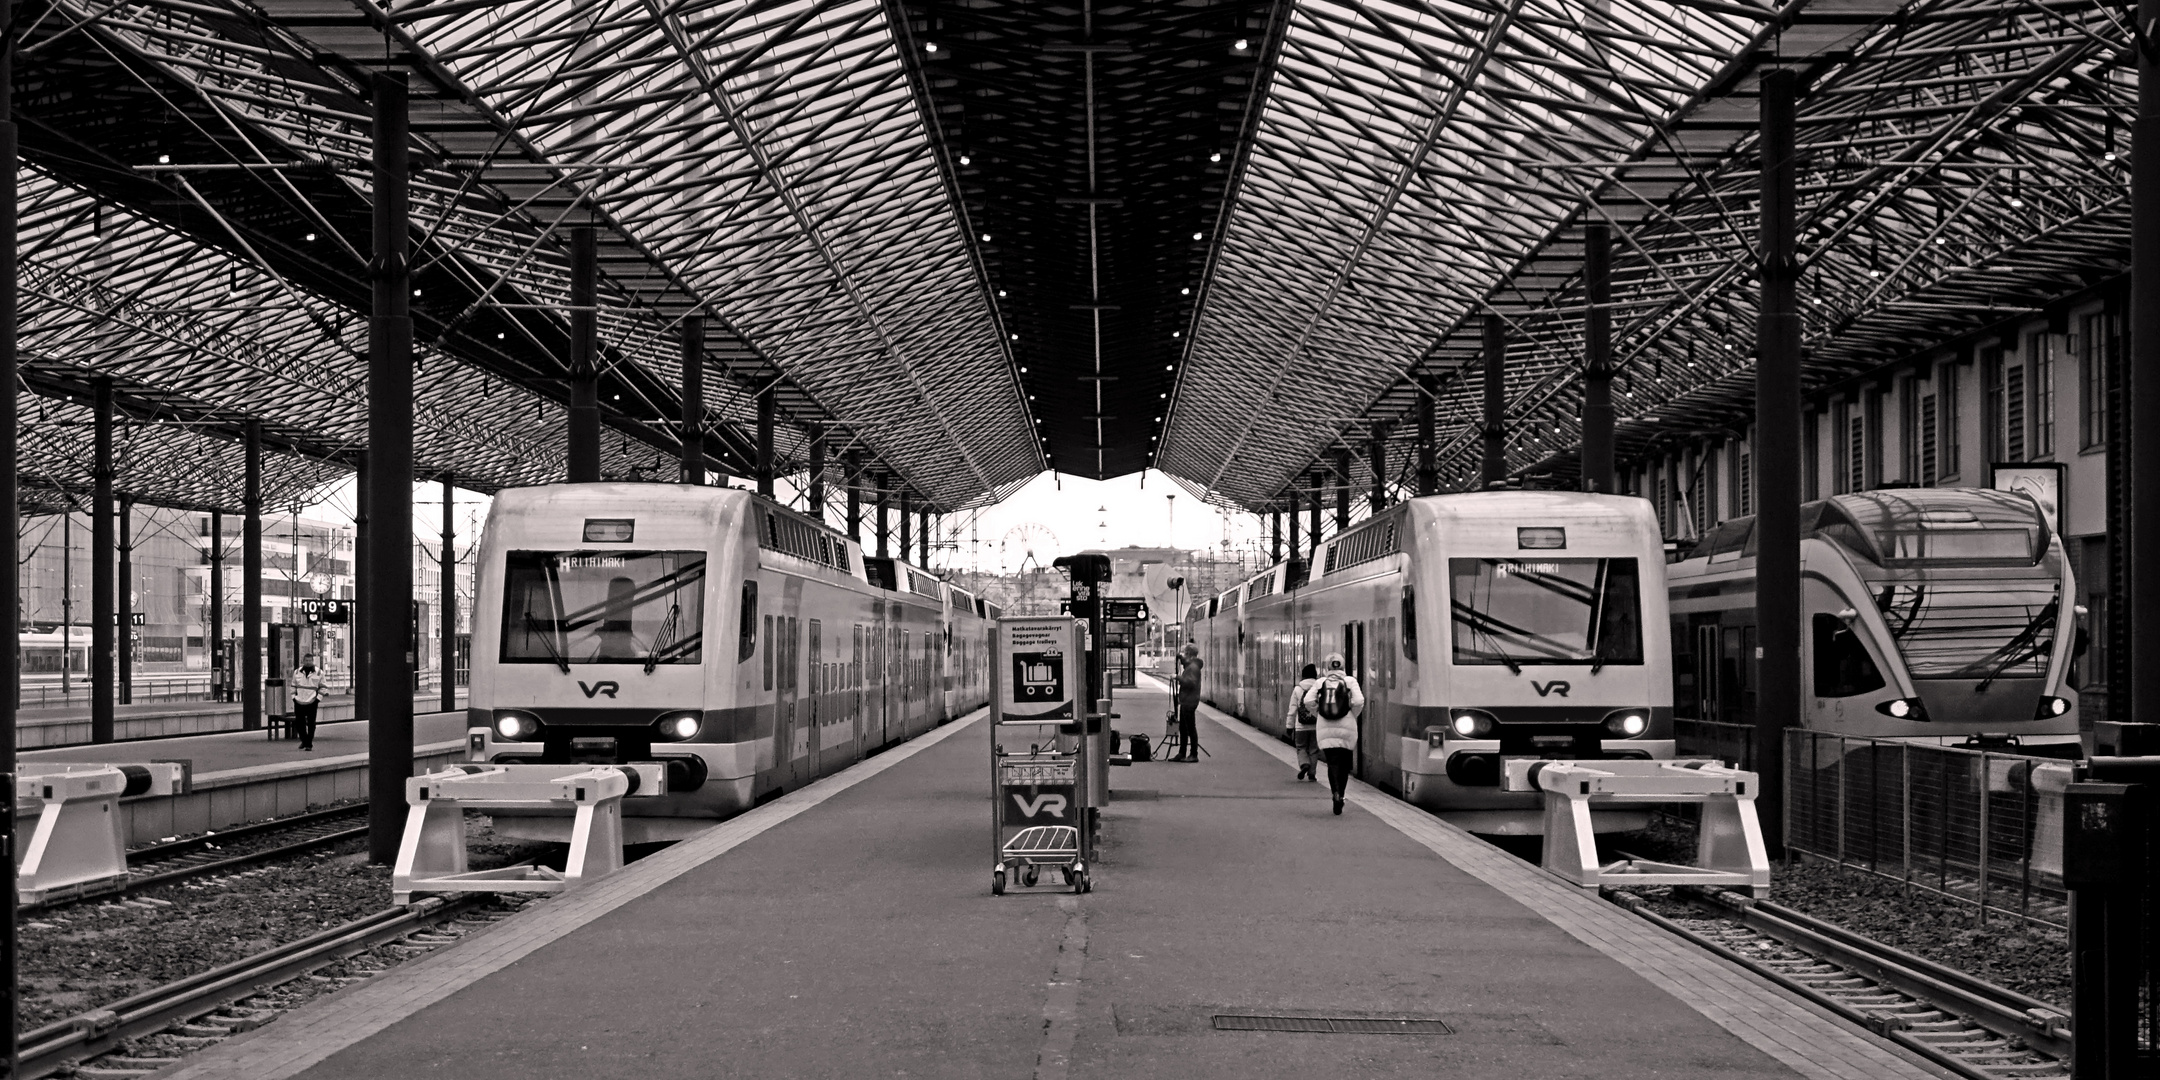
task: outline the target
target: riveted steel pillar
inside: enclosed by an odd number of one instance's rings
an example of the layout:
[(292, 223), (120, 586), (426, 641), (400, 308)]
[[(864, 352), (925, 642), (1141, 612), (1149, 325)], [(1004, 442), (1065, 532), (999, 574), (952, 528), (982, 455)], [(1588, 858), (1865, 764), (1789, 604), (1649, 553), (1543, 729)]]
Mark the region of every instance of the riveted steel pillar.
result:
[[(1338, 449), (1335, 454), (1335, 491), (1336, 495), (1335, 526), (1338, 534), (1347, 528), (1350, 522), (1352, 453), (1347, 449)], [(1316, 532), (1315, 541), (1319, 539)]]
[(1372, 513), (1376, 514), (1385, 509), (1388, 503), (1386, 488), (1387, 471), (1386, 456), (1386, 426), (1375, 423), (1370, 431), (1369, 448), (1370, 463), (1373, 474), (1373, 484), (1370, 497)]
[(1321, 539), (1324, 490), (1324, 475), (1316, 469), (1310, 476), (1309, 531), (1306, 549), (1308, 555), (1316, 553)]
[(1283, 555), (1283, 514), (1280, 509), (1270, 510), (1271, 540), (1271, 562), (1281, 562)]
[[(369, 342), (367, 484), (362, 497), (367, 509), (366, 574), (362, 581), (361, 614), (369, 679), (370, 857), (376, 863), (395, 862), (406, 814), (404, 785), (413, 765), (412, 602), (413, 586), (413, 400), (409, 246), (407, 77), (402, 71), (374, 75), (374, 292)], [(598, 479), (597, 412), (588, 410), (582, 422), (574, 406), (571, 426), (571, 479)], [(573, 340), (590, 340), (591, 314), (572, 312)], [(572, 303), (591, 307), (589, 276), (581, 299), (577, 258), (573, 259)], [(579, 431), (590, 436), (581, 446)]]
[(372, 490), (367, 452), (357, 453), (355, 486), (359, 496), (356, 500), (353, 561), (355, 584), (353, 600), (347, 628), (349, 674), (356, 718), (370, 716), (371, 685), (363, 605), (372, 573), (369, 561), (368, 493)]
[(1420, 391), (1418, 402), (1418, 456), (1417, 495), (1430, 496), (1438, 493), (1438, 483), (1435, 405), (1439, 384), (1437, 379), (1431, 376), (1419, 376)]
[(208, 609), (205, 620), (207, 650), (212, 666), (213, 700), (231, 701), (233, 689), (225, 678), (227, 649), (225, 638), (225, 619), (224, 555), (221, 512), (213, 509), (209, 516), (210, 539), (208, 557)]
[(926, 507), (920, 511), (918, 547), (920, 554), (919, 565), (928, 568), (930, 564), (932, 541), (932, 515), (930, 509)]
[(133, 653), (137, 633), (135, 629), (134, 573), (132, 561), (132, 516), (134, 505), (132, 497), (122, 495), (118, 499), (115, 521), (117, 533), (116, 550), (117, 560), (116, 597), (121, 613), (117, 629), (119, 647), (116, 653), (116, 704), (132, 704)]
[(705, 327), (703, 315), (689, 315), (682, 321), (680, 362), (682, 370), (680, 483), (700, 485), (705, 484), (704, 449), (703, 443), (704, 411), (703, 399)]
[(263, 637), (262, 586), (263, 554), (260, 421), (251, 419), (245, 425), (242, 555), (243, 559), (241, 653), (239, 660), (243, 727), (252, 730), (263, 724)]
[(903, 489), (899, 496), (898, 526), (899, 530), (898, 545), (901, 560), (906, 561), (911, 558), (911, 522), (912, 518), (910, 493)]
[(1505, 379), (1507, 340), (1505, 320), (1499, 313), (1488, 313), (1483, 320), (1483, 404), (1481, 487), (1504, 483), (1507, 477), (1505, 442), (1506, 438), (1505, 413), (1506, 406)]
[(596, 284), (597, 269), (595, 230), (587, 226), (570, 229), (570, 320), (569, 407), (567, 415), (567, 479), (573, 483), (597, 482), (601, 477), (601, 459), (597, 361)]
[[(0, 387), (9, 388), (0, 395), (0, 516), (0, 564), (12, 568), (20, 566), (17, 407), (18, 352), (17, 183), (16, 128), (12, 118), (12, 62), (15, 37), (12, 0), (0, 0)], [(17, 891), (15, 814), (9, 812), (0, 823), (0, 840), (8, 856), (0, 859), (0, 923), (0, 1012), (5, 1012), (5, 1034), (0, 1059), (8, 1077), (18, 1076), (18, 952), (16, 901)], [(11, 796), (15, 788), (20, 681), (19, 650), (10, 650), (14, 660), (0, 664), (0, 784)], [(20, 589), (11, 588), (0, 591), (0, 627), (20, 627)]]
[(846, 524), (848, 536), (860, 545), (862, 541), (862, 515), (860, 481), (862, 468), (862, 457), (860, 452), (851, 450), (844, 457), (844, 477), (846, 493)]
[(826, 449), (823, 425), (809, 425), (808, 504), (810, 514), (821, 524), (825, 523), (826, 500), (825, 471), (826, 467)]
[(2138, 53), (2139, 101), (2131, 144), (2132, 266), (2128, 362), (2121, 365), (2129, 383), (2122, 418), (2129, 447), (2125, 488), (2129, 504), (2125, 592), (2129, 598), (2129, 682), (2127, 700), (2118, 701), (2111, 689), (2107, 718), (2124, 721), (2160, 718), (2133, 714), (2135, 706), (2160, 702), (2160, 569), (2160, 484), (2160, 59), (2149, 36), (2160, 23), (2160, 0), (2139, 0), (2137, 25), (2146, 29)]
[(774, 441), (775, 403), (772, 387), (768, 384), (757, 396), (756, 463), (756, 479), (758, 493), (767, 498), (774, 498), (775, 464)]
[(108, 743), (114, 740), (115, 697), (114, 678), (115, 629), (118, 617), (115, 601), (115, 538), (113, 520), (113, 380), (101, 377), (94, 381), (94, 441), (91, 562), (92, 580), (90, 677), (91, 681), (91, 743)]
[(1796, 300), (1794, 116), (1797, 79), (1790, 70), (1773, 70), (1761, 76), (1760, 305), (1756, 383), (1756, 439), (1752, 457), (1757, 471), (1758, 621), (1761, 656), (1752, 767), (1762, 779), (1757, 805), (1765, 841), (1774, 856), (1783, 852), (1784, 732), (1799, 725), (1802, 620), (1798, 513), (1800, 502), (1800, 322)]
[(454, 516), (454, 488), (448, 476), (441, 479), (442, 508), (439, 607), (440, 611), (439, 648), (441, 674), (440, 707), (443, 712), (456, 712), (455, 649), (458, 602), (456, 592), (456, 574), (457, 564)]
[(1585, 316), (1585, 361), (1582, 386), (1582, 411), (1581, 486), (1584, 491), (1607, 493), (1614, 491), (1614, 415), (1611, 400), (1612, 363), (1610, 326), (1611, 322), (1610, 247), (1609, 226), (1601, 223), (1585, 226), (1584, 276), (1587, 306)]
[(879, 477), (876, 504), (876, 556), (882, 558), (890, 558), (889, 543), (889, 511), (892, 489), (892, 477), (887, 474)]

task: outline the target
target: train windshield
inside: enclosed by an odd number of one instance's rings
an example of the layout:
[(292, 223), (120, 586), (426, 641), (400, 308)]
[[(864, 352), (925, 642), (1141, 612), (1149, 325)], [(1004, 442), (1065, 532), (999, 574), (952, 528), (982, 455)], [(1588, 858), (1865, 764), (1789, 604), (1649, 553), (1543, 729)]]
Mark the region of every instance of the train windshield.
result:
[(559, 552), (513, 551), (507, 554), (500, 659), (506, 663), (597, 664), (699, 664), (701, 658), (706, 553), (690, 551), (575, 551)]
[(2056, 639), (2059, 609), (2058, 582), (1997, 580), (1981, 582), (1879, 584), (1874, 591), (1876, 600), (1911, 676), (1917, 679), (1995, 679), (2045, 676)]
[(1516, 670), (1525, 665), (1580, 664), (1643, 664), (1639, 570), (1634, 558), (1499, 559), (1453, 558), (1449, 560), (1452, 603), (1453, 663), (1464, 666), (1505, 666)]

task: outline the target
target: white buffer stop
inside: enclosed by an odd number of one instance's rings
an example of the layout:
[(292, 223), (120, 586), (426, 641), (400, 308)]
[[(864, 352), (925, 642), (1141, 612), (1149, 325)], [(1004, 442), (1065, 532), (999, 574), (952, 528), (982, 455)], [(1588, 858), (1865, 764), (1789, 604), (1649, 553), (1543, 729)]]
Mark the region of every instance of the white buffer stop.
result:
[[(1603, 759), (1588, 761), (1513, 759), (1504, 762), (1503, 786), (1506, 791), (1544, 791), (1544, 839), (1542, 863), (1549, 872), (1585, 888), (1673, 885), (1745, 887), (1758, 899), (1769, 896), (1769, 863), (1756, 812), (1757, 775), (1708, 760)], [(1696, 866), (1633, 859), (1599, 862), (1590, 809), (1629, 804), (1666, 804), (1691, 803), (1701, 804)]]
[(71, 764), (42, 762), (23, 762), (16, 781), (18, 903), (29, 904), (99, 892), (123, 882), (128, 876), (119, 800), (138, 795), (172, 795), (179, 792), (185, 767), (177, 763), (119, 764)]
[[(415, 893), (480, 892), (565, 892), (623, 866), (622, 799), (665, 794), (666, 764), (651, 762), (615, 765), (537, 764), (463, 765), (407, 779), (409, 814), (393, 876), (393, 902), (405, 906)], [(481, 871), (468, 870), (464, 810), (569, 810), (573, 820), (569, 852), (564, 871), (526, 864)]]

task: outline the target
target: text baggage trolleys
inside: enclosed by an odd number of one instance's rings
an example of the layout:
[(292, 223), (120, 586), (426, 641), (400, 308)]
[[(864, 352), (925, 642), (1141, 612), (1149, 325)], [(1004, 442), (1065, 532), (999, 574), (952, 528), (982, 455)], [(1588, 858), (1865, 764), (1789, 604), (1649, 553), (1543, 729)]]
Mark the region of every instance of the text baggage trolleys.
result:
[(1043, 868), (1055, 868), (1075, 893), (1091, 891), (1092, 836), (1086, 826), (1090, 787), (1080, 702), (1087, 684), (1082, 622), (1067, 616), (1002, 618), (992, 627), (992, 723), (993, 895), (1003, 895), (1008, 885), (1037, 887)]

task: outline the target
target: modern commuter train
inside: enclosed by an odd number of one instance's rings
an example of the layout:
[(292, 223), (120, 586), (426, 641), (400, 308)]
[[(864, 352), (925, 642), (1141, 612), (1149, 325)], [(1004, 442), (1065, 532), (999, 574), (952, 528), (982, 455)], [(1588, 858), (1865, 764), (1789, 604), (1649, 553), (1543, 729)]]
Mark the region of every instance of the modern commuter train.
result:
[[(1203, 695), (1215, 705), (1281, 737), (1299, 669), (1339, 650), (1367, 696), (1356, 763), (1357, 775), (1476, 832), (1527, 835), (1543, 831), (1540, 795), (1499, 790), (1503, 756), (1670, 758), (1673, 754), (1671, 667), (1662, 538), (1649, 503), (1637, 498), (1570, 492), (1492, 491), (1408, 499), (1322, 544), (1313, 565), (1286, 562), (1190, 609), (1188, 634), (1204, 653)], [(1595, 825), (1604, 831), (1643, 827), (1647, 812), (1600, 810)]]
[[(2036, 502), (2022, 494), (1968, 488), (1912, 488), (1839, 495), (1802, 505), (1803, 726), (1853, 735), (1991, 746), (2016, 745), (2030, 753), (2075, 757), (2079, 752), (2078, 700), (2071, 673), (2080, 651), (2074, 575)], [(1690, 718), (1746, 724), (1753, 721), (1757, 662), (1754, 517), (1723, 522), (1667, 571), (1680, 713)]]
[[(726, 488), (645, 483), (586, 483), (510, 489), (496, 495), (480, 546), (469, 703), (469, 756), (473, 761), (510, 763), (659, 761), (668, 765), (668, 795), (625, 802), (625, 841), (675, 840), (987, 703), (988, 627), (996, 608), (899, 559), (867, 557), (850, 538), (754, 494)], [(568, 838), (568, 817), (496, 815), (496, 828), (509, 835), (557, 841)]]

